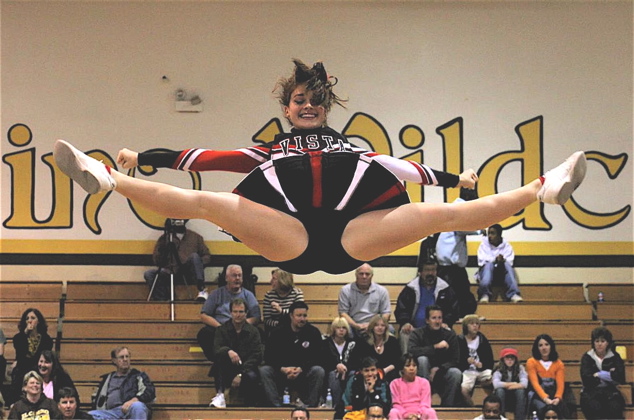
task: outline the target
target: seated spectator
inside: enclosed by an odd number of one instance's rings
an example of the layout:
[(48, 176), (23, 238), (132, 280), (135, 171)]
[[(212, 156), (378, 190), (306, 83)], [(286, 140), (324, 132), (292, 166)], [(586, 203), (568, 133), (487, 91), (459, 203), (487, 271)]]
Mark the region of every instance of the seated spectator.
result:
[[(165, 219), (165, 232), (157, 240), (153, 253), (153, 260), (157, 267), (146, 271), (143, 277), (150, 287), (154, 286), (153, 296), (158, 300), (169, 300), (170, 276), (174, 275), (175, 279), (195, 279), (198, 292), (197, 300), (204, 301), (209, 296), (205, 286), (204, 267), (211, 262), (211, 256), (202, 236), (186, 227), (187, 219)], [(157, 274), (159, 274), (158, 279), (154, 282)]]
[(554, 340), (548, 334), (540, 334), (535, 339), (532, 348), (532, 357), (527, 360), (526, 368), (529, 380), (530, 388), (528, 395), (528, 406), (529, 412), (537, 411), (538, 412), (546, 405), (555, 405), (559, 407), (563, 415), (567, 418), (569, 417), (565, 412), (566, 408), (563, 399), (565, 385), (564, 364), (559, 358)]
[(88, 414), (78, 409), (79, 405), (79, 397), (75, 388), (65, 387), (60, 389), (56, 396), (58, 403), (58, 407), (62, 414), (64, 420), (77, 419), (91, 420), (94, 418)]
[(42, 351), (47, 350), (52, 350), (53, 346), (53, 339), (47, 334), (48, 326), (43, 314), (37, 309), (33, 308), (29, 308), (24, 311), (18, 324), (18, 332), (13, 338), (13, 346), (15, 350), (15, 360), (12, 366), (12, 383), (8, 398), (5, 396), (9, 405), (16, 401), (22, 394), (24, 375), (31, 371), (37, 371), (37, 365)]
[(254, 294), (250, 291), (242, 287), (243, 283), (242, 268), (238, 265), (231, 264), (227, 267), (225, 276), (226, 280), (226, 285), (213, 291), (203, 305), (201, 311), (201, 320), (204, 325), (197, 335), (197, 339), (207, 359), (212, 362), (214, 361), (214, 338), (215, 332), (218, 327), (231, 319), (231, 313), (229, 307), (231, 301), (236, 298), (240, 298), (245, 301), (247, 309), (247, 322), (252, 325), (256, 326), (260, 320), (260, 310), (258, 302)]
[(365, 263), (355, 270), (355, 282), (345, 285), (340, 292), (338, 302), (338, 308), (340, 316), (345, 318), (351, 327), (351, 332), (354, 338), (362, 337), (366, 336), (369, 323), (373, 316), (377, 315), (381, 315), (387, 324), (389, 321), (391, 312), (389, 294), (386, 288), (372, 281), (373, 277), (373, 269), (369, 264)]
[(459, 368), (462, 372), (462, 380), (461, 389), (465, 404), (468, 406), (473, 406), (472, 395), (476, 382), (479, 382), (482, 387), (491, 387), (492, 371), (494, 362), (492, 348), (486, 336), (480, 332), (480, 321), (478, 315), (472, 314), (464, 317), (462, 324), (463, 334), (458, 336), (458, 340), (460, 348), (460, 361)]
[(501, 403), (498, 397), (494, 395), (490, 395), (484, 398), (482, 409), (482, 414), (472, 420), (482, 420), (486, 419), (497, 420), (506, 420), (506, 418), (501, 415)]
[(504, 414), (514, 407), (514, 419), (524, 419), (526, 416), (526, 397), (528, 382), (528, 376), (524, 367), (520, 364), (518, 352), (515, 348), (503, 348), (500, 353), (500, 359), (494, 371), (492, 380), (494, 389), (494, 394), (500, 398), (501, 404), (501, 412)]
[(345, 414), (341, 417), (335, 413), (335, 418), (340, 418), (353, 420), (365, 417), (369, 407), (375, 403), (380, 403), (383, 407), (383, 416), (386, 417), (390, 411), (391, 403), (391, 396), (388, 383), (384, 379), (382, 373), (377, 367), (376, 360), (371, 357), (365, 357), (361, 363), (361, 369), (349, 378), (343, 396), (343, 405)]
[(384, 408), (382, 404), (378, 402), (375, 402), (371, 403), (367, 410), (366, 417), (365, 415), (365, 420), (386, 420), (386, 418), (384, 414)]
[(131, 353), (127, 347), (117, 347), (111, 351), (111, 360), (116, 367), (116, 371), (103, 375), (97, 390), (95, 400), (93, 404), (93, 411), (88, 412), (94, 419), (126, 419), (145, 420), (150, 417), (150, 411), (149, 404), (156, 400), (155, 387), (146, 373), (131, 367)]
[(580, 370), (583, 386), (580, 403), (585, 419), (620, 419), (624, 418), (625, 401), (617, 385), (625, 383), (625, 369), (623, 360), (617, 352), (612, 349), (614, 343), (612, 334), (606, 327), (596, 327), (591, 334), (591, 342), (592, 348), (582, 356)]
[(273, 329), (277, 327), (282, 320), (288, 321), (288, 312), (290, 305), (296, 301), (304, 301), (303, 292), (298, 288), (294, 286), (293, 274), (280, 269), (274, 269), (271, 274), (271, 290), (267, 291), (263, 300), (263, 314), (265, 331), (268, 336)]
[(8, 415), (8, 419), (13, 420), (62, 419), (62, 414), (59, 410), (55, 401), (46, 397), (42, 392), (42, 379), (36, 371), (30, 371), (23, 376), (22, 387), (23, 395), (18, 401), (14, 403)]
[(44, 350), (39, 358), (38, 367), (38, 372), (43, 380), (43, 392), (48, 398), (57, 400), (57, 396), (60, 389), (66, 387), (75, 388), (73, 381), (61, 365), (57, 356), (52, 350)]
[(413, 356), (417, 358), (419, 364), (418, 375), (428, 380), (432, 386), (432, 391), (441, 394), (441, 407), (455, 407), (459, 388), (462, 378), (461, 372), (458, 368), (460, 357), (460, 352), (457, 335), (451, 330), (443, 328), (443, 313), (441, 307), (434, 305), (426, 307), (426, 326), (416, 329), (411, 333), (408, 349)]
[(563, 419), (560, 413), (560, 408), (556, 405), (549, 404), (543, 407), (539, 412), (535, 413), (537, 418), (540, 420), (554, 420)]
[(514, 251), (511, 245), (502, 238), (502, 228), (498, 223), (489, 227), (487, 232), (487, 236), (483, 238), (477, 252), (478, 258), (479, 272), (475, 275), (479, 281), (479, 285), (478, 294), (480, 299), (480, 303), (488, 303), (492, 295), (491, 288), (494, 282), (499, 281), (503, 282), (506, 288), (505, 296), (507, 300), (516, 303), (524, 300), (521, 296), (515, 271), (513, 267), (514, 257)]
[(376, 315), (369, 321), (367, 338), (363, 339), (361, 338), (357, 340), (361, 357), (373, 357), (377, 362), (377, 367), (383, 371), (384, 377), (388, 383), (400, 376), (397, 368), (401, 355), (401, 349), (398, 341), (393, 335), (389, 333), (387, 323), (381, 315)]
[(451, 328), (459, 315), (458, 301), (452, 288), (443, 280), (437, 277), (437, 263), (433, 254), (428, 254), (420, 263), (418, 275), (404, 287), (398, 297), (395, 312), (396, 321), (400, 326), (399, 339), (402, 353), (408, 352), (409, 337), (413, 329), (426, 326), (426, 308), (431, 305), (438, 305), (443, 310), (443, 328)]
[(356, 342), (352, 340), (349, 333), (350, 329), (346, 320), (342, 317), (336, 317), (331, 324), (329, 328), (329, 336), (323, 340), (323, 359), (322, 364), (327, 378), (326, 382), (327, 388), (331, 390), (334, 409), (340, 405), (342, 394), (348, 379), (358, 368), (360, 361), (359, 350)]
[(322, 340), (320, 331), (308, 322), (308, 306), (303, 300), (292, 304), (289, 309), (290, 323), (281, 325), (271, 333), (266, 343), (264, 360), (265, 365), (260, 367), (260, 374), (266, 400), (270, 406), (281, 407), (281, 397), (285, 389), (295, 390), (299, 393), (301, 400), (309, 407), (318, 407), (325, 374), (320, 364), (321, 360)]
[(294, 407), (291, 411), (291, 420), (310, 420), (310, 413), (308, 409), (306, 407), (302, 406), (296, 406), (298, 407)]
[(418, 366), (417, 359), (412, 355), (407, 353), (401, 357), (401, 378), (395, 380), (390, 383), (390, 387), (392, 400), (392, 407), (389, 414), (389, 420), (416, 420), (437, 419), (437, 415), (435, 411), (431, 406), (431, 387), (428, 380), (417, 376)]
[(230, 302), (231, 320), (220, 326), (216, 331), (214, 348), (215, 352), (215, 385), (217, 394), (210, 402), (210, 407), (225, 408), (226, 406), (224, 391), (227, 387), (240, 388), (248, 406), (255, 406), (256, 398), (258, 391), (258, 367), (262, 360), (262, 347), (259, 330), (246, 322), (246, 303), (238, 297)]

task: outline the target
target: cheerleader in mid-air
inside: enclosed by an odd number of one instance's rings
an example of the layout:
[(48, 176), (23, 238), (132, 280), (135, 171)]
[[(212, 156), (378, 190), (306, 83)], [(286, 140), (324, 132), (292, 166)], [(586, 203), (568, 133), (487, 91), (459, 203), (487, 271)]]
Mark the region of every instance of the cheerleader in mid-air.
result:
[(285, 117), (291, 125), (290, 132), (277, 135), (272, 143), (229, 151), (190, 149), (182, 151), (153, 151), (138, 153), (124, 148), (118, 153), (117, 162), (125, 169), (143, 165), (193, 171), (219, 170), (248, 174), (232, 193), (190, 190), (128, 176), (84, 154), (65, 141), (59, 139), (54, 145), (54, 155), (59, 168), (90, 194), (113, 190), (148, 209), (168, 218), (209, 220), (250, 248), (289, 272), (303, 274), (320, 270), (335, 274), (351, 271), (365, 262), (390, 253), (436, 232), (477, 230), (502, 221), (538, 200), (545, 203), (563, 205), (583, 180), (587, 168), (584, 152), (576, 152), (559, 166), (520, 188), (461, 203), (411, 203), (401, 181), (449, 188), (460, 187), (474, 188), (478, 178), (472, 169), (456, 175), (435, 170), (425, 165), (367, 151), (352, 144), (344, 136), (327, 126), (327, 116), (333, 105), (343, 106), (343, 101), (332, 91), (337, 79), (328, 75), (320, 62), (310, 67), (295, 59), (295, 69), (291, 76), (278, 81), (277, 94)]

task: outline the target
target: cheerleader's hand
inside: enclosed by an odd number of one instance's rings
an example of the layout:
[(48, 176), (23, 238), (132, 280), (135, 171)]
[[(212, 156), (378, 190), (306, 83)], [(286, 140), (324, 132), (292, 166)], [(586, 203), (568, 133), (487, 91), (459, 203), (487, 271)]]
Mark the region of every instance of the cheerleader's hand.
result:
[(473, 169), (468, 169), (459, 175), (459, 181), (457, 187), (463, 187), (471, 189), (475, 189), (475, 185), (478, 180), (478, 176)]
[(135, 152), (126, 148), (119, 150), (116, 162), (121, 165), (125, 169), (129, 169), (138, 166), (138, 152)]

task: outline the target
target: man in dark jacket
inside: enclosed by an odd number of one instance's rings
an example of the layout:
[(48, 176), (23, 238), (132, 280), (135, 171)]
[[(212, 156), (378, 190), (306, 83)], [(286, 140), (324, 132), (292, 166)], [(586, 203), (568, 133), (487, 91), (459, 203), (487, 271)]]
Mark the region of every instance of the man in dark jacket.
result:
[(244, 396), (248, 406), (254, 406), (255, 398), (257, 394), (258, 377), (257, 370), (262, 360), (262, 347), (258, 328), (246, 322), (247, 313), (246, 302), (240, 298), (232, 299), (230, 304), (231, 320), (223, 324), (217, 329), (214, 340), (215, 366), (215, 386), (217, 394), (210, 402), (210, 407), (222, 408), (226, 407), (224, 391), (227, 387), (240, 388)]
[(443, 310), (443, 328), (451, 328), (459, 315), (458, 302), (455, 293), (448, 283), (437, 277), (437, 263), (432, 254), (422, 262), (418, 272), (418, 276), (408, 283), (398, 296), (395, 312), (396, 321), (400, 326), (399, 339), (403, 354), (407, 353), (410, 334), (412, 330), (426, 325), (426, 307), (435, 304)]
[(284, 391), (297, 390), (303, 402), (310, 407), (318, 406), (325, 375), (324, 370), (320, 365), (321, 357), (322, 341), (321, 332), (307, 321), (308, 313), (308, 306), (304, 301), (293, 302), (289, 309), (290, 324), (284, 324), (273, 331), (267, 340), (265, 352), (265, 365), (260, 367), (260, 374), (266, 399), (271, 406), (281, 407), (281, 396)]
[(111, 351), (112, 361), (117, 370), (101, 377), (101, 381), (99, 385), (94, 404), (94, 410), (88, 413), (95, 419), (139, 419), (144, 420), (149, 418), (150, 410), (148, 406), (155, 398), (155, 388), (147, 374), (131, 367), (131, 355), (128, 347), (117, 347)]
[(432, 386), (432, 391), (440, 394), (442, 399), (441, 406), (446, 407), (455, 407), (457, 394), (462, 378), (462, 372), (458, 369), (460, 353), (457, 335), (452, 330), (443, 328), (443, 309), (436, 305), (426, 307), (426, 319), (427, 325), (413, 330), (410, 336), (409, 351), (419, 362), (418, 376), (428, 379)]

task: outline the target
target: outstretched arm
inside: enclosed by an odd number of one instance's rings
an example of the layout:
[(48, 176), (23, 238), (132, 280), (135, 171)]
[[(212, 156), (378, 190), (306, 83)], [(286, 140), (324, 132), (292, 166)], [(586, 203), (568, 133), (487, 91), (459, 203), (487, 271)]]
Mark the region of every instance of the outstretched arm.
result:
[(393, 172), (399, 179), (425, 185), (436, 185), (444, 187), (461, 187), (474, 188), (478, 178), (474, 170), (469, 169), (458, 175), (436, 170), (424, 164), (413, 161), (400, 159), (390, 156), (371, 153), (366, 154), (371, 157)]
[(250, 147), (229, 151), (219, 151), (207, 149), (189, 149), (178, 151), (163, 149), (152, 150), (140, 153), (125, 148), (119, 151), (117, 158), (117, 163), (128, 169), (141, 165), (148, 165), (158, 168), (168, 168), (189, 171), (209, 171), (213, 170), (243, 173), (248, 173), (262, 163), (268, 161), (268, 152), (266, 148), (260, 147)]

